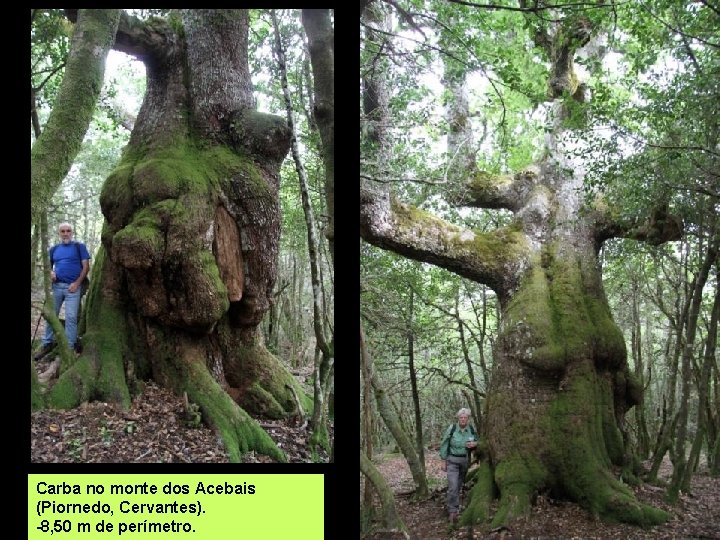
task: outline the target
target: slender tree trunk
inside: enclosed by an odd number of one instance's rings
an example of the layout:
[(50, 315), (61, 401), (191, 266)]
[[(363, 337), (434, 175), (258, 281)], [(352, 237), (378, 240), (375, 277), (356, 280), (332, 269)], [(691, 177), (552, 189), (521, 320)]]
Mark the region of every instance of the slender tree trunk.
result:
[(711, 475), (714, 477), (720, 476), (720, 436), (716, 436), (714, 445), (712, 449), (712, 464), (710, 470)]
[(292, 255), (292, 273), (290, 301), (287, 305), (287, 315), (290, 345), (290, 353), (291, 365), (294, 367), (301, 365), (298, 352), (301, 348), (301, 315), (300, 308), (302, 305), (301, 299), (302, 283), (298, 276), (298, 265), (297, 256), (294, 252)]
[(710, 240), (704, 259), (692, 285), (691, 303), (686, 330), (682, 359), (682, 385), (681, 402), (675, 440), (675, 458), (673, 462), (673, 476), (667, 494), (667, 499), (672, 502), (677, 500), (682, 489), (689, 485), (692, 474), (692, 467), (686, 459), (685, 448), (687, 437), (687, 426), (689, 407), (692, 359), (698, 321), (702, 299), (702, 291), (707, 280), (710, 269), (717, 259), (719, 236)]
[[(708, 415), (708, 397), (711, 373), (716, 349), (718, 329), (718, 319), (720, 315), (720, 287), (716, 286), (715, 295), (712, 308), (702, 365), (697, 391), (698, 397), (696, 432), (689, 456), (688, 463), (683, 475), (680, 488), (685, 493), (689, 493), (692, 476), (698, 465), (702, 446), (710, 430), (710, 419)], [(708, 455), (712, 449), (712, 444), (708, 443)], [(716, 241), (715, 255), (717, 259), (717, 243)], [(708, 436), (708, 441), (712, 440)]]
[(37, 223), (32, 226), (31, 249), (30, 257), (31, 259), (31, 281), (30, 285), (32, 291), (33, 287), (33, 283), (35, 282), (35, 277), (37, 277), (37, 272), (38, 250), (40, 242), (40, 225), (41, 224)]
[[(385, 60), (382, 53), (387, 44), (387, 36), (381, 32), (373, 31), (372, 27), (390, 30), (389, 16), (385, 13), (383, 3), (375, 2), (364, 11), (363, 18), (369, 25), (365, 28), (366, 40), (370, 45), (369, 53), (376, 54), (372, 64), (377, 68), (363, 74), (362, 83), (362, 107), (361, 128), (369, 147), (363, 149), (363, 160), (371, 162), (369, 166), (371, 170), (383, 174), (387, 166), (390, 151), (388, 138), (389, 118), (389, 95), (387, 85), (387, 76), (384, 67)], [(382, 185), (378, 186), (361, 178), (361, 184), (365, 188), (387, 196), (387, 188)]]
[[(372, 391), (369, 368), (365, 362), (367, 355), (361, 355), (362, 398), (362, 439), (364, 444), (362, 450), (369, 460), (373, 460), (373, 423), (372, 400)], [(372, 506), (372, 491), (368, 480), (366, 478), (363, 494), (363, 499), (362, 506), (369, 510)]]
[(286, 109), (287, 119), (291, 134), (291, 149), (300, 187), (301, 198), (307, 233), (307, 240), (311, 277), (313, 305), (313, 328), (317, 346), (321, 353), (314, 367), (314, 404), (311, 424), (313, 433), (310, 439), (311, 445), (320, 445), (329, 451), (329, 444), (327, 426), (327, 413), (324, 398), (333, 361), (333, 354), (331, 350), (332, 336), (329, 340), (324, 334), (324, 319), (322, 307), (322, 289), (320, 279), (318, 244), (314, 217), (308, 191), (307, 178), (298, 147), (295, 123), (291, 98), (289, 92), (284, 48), (276, 15), (273, 9), (271, 13), (275, 35), (275, 50)]
[[(655, 451), (652, 460), (651, 468), (647, 475), (649, 481), (655, 481), (666, 452), (673, 453), (672, 447), (675, 422), (675, 412), (676, 394), (679, 360), (682, 352), (683, 330), (686, 324), (690, 303), (690, 299), (686, 296), (682, 303), (682, 308), (676, 307), (676, 316), (670, 320), (676, 322), (672, 324), (674, 331), (674, 342), (671, 355), (666, 357), (669, 361), (669, 372), (667, 384), (667, 399), (663, 399), (663, 422), (659, 433)], [(682, 301), (678, 297), (678, 302)]]
[(334, 262), (334, 30), (330, 20), (330, 9), (302, 9), (302, 21), (307, 35), (314, 80), (314, 99), (313, 112), (322, 142), (323, 154), (323, 162), (325, 170), (325, 190), (328, 214), (328, 227), (326, 232), (331, 258)]
[(476, 322), (479, 329), (479, 335), (472, 335), (478, 349), (479, 361), (483, 378), (483, 388), (489, 388), (490, 373), (487, 364), (485, 353), (485, 343), (488, 336), (487, 323), (488, 307), (487, 290), (486, 286), (482, 286), (482, 302), (479, 315), (475, 302), (471, 300)]
[(478, 387), (475, 378), (474, 369), (471, 360), (465, 337), (464, 326), (459, 310), (459, 290), (455, 297), (455, 315), (461, 342), (461, 346), (470, 383), (473, 390), (472, 395), (472, 403), (474, 404), (473, 415), (478, 432), (482, 431), (482, 410), (478, 391)]
[[(713, 395), (708, 395), (706, 410), (706, 415), (708, 426), (708, 450), (707, 454), (708, 466), (712, 475), (716, 476), (720, 475), (720, 375), (720, 370), (715, 358), (710, 356), (711, 368), (711, 382), (709, 387), (714, 390)], [(717, 347), (718, 327), (719, 322), (715, 321), (715, 327), (713, 327), (713, 318), (708, 325), (708, 335), (713, 336), (713, 340), (710, 344), (716, 351)], [(718, 293), (717, 289), (720, 288), (720, 265), (716, 264), (715, 269), (716, 299)], [(706, 347), (706, 354), (707, 354), (710, 347)]]
[[(643, 362), (642, 355), (642, 337), (641, 324), (639, 310), (639, 293), (636, 282), (633, 283), (631, 349), (634, 365), (634, 373), (641, 386), (645, 387)], [(634, 410), (637, 428), (637, 454), (642, 459), (647, 459), (649, 452), (649, 437), (645, 415), (645, 404), (644, 402), (637, 405)]]
[(39, 118), (37, 112), (37, 101), (34, 88), (31, 88), (31, 121), (34, 135), (36, 141), (40, 136), (41, 132), (41, 128)]
[(708, 403), (709, 403), (710, 376), (715, 358), (715, 351), (717, 347), (718, 331), (718, 318), (720, 318), (720, 287), (715, 286), (715, 296), (708, 326), (708, 331), (700, 376), (698, 383), (698, 397), (697, 416), (695, 436), (688, 460), (688, 466), (685, 470), (680, 489), (686, 493), (690, 493), (690, 483), (700, 461), (700, 453), (702, 449), (703, 442), (708, 441), (708, 457), (712, 451), (712, 445), (710, 441), (715, 440), (709, 436), (711, 429)]
[(360, 345), (362, 361), (367, 368), (380, 415), (397, 443), (409, 466), (415, 485), (415, 496), (419, 498), (425, 498), (428, 494), (427, 480), (415, 449), (411, 440), (401, 425), (400, 420), (384, 390), (374, 369), (371, 355), (367, 348), (361, 323), (360, 328)]
[[(462, 191), (466, 188), (464, 180), (475, 172), (475, 147), (473, 129), (470, 119), (470, 114), (466, 78), (466, 67), (460, 64), (455, 58), (444, 57), (443, 83), (449, 95), (446, 117), (449, 128), (447, 136), (446, 169), (445, 175), (448, 181), (451, 198), (455, 196), (462, 197)], [(457, 38), (452, 30), (452, 18), (447, 26), (440, 30), (441, 44), (447, 44)]]
[(368, 458), (361, 449), (360, 454), (360, 468), (361, 472), (373, 485), (379, 495), (382, 509), (382, 525), (383, 529), (389, 532), (398, 532), (405, 538), (409, 538), (406, 532), (406, 528), (397, 511), (392, 490), (385, 480), (382, 475)]
[[(114, 41), (120, 15), (120, 10), (79, 10), (62, 83), (52, 111), (41, 134), (37, 117), (34, 92), (31, 91), (31, 113), (36, 140), (31, 149), (31, 225), (46, 220), (49, 202), (67, 174), (78, 152), (93, 115), (104, 77), (105, 58)], [(49, 293), (49, 268), (44, 264), (45, 274), (44, 281), (46, 296), (50, 309), (44, 312), (54, 318), (53, 303)], [(40, 407), (37, 389), (37, 378), (35, 374), (30, 379), (33, 390), (33, 407)], [(67, 358), (69, 351), (62, 350), (63, 357)], [(40, 227), (47, 232), (47, 224)], [(43, 260), (48, 258), (43, 252)], [(31, 365), (33, 374), (35, 368)]]
[(406, 323), (408, 352), (409, 372), (413, 404), (414, 416), (416, 446), (419, 460), (424, 477), (426, 474), (422, 421), (420, 403), (414, 357), (415, 352), (414, 343), (414, 293), (411, 287), (410, 293), (408, 319)]

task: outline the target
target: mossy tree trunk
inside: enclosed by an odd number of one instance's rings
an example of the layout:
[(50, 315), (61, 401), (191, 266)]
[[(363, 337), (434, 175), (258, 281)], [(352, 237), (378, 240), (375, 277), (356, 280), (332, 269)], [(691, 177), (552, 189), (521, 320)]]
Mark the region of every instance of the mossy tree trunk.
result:
[(116, 48), (144, 62), (147, 70), (147, 91), (122, 160), (103, 185), (100, 202), (105, 219), (100, 250), (94, 264), (92, 288), (87, 299), (87, 328), (85, 352), (73, 369), (64, 373), (50, 394), (53, 405), (69, 407), (92, 397), (128, 405), (135, 379), (150, 377), (200, 406), (204, 421), (218, 430), (232, 460), (237, 461), (250, 449), (282, 461), (286, 458), (249, 414), (280, 418), (295, 413), (294, 387), (308, 411), (312, 404), (283, 365), (265, 347), (258, 326), (269, 307), (276, 274), (280, 227), (279, 168), (290, 146), (290, 132), (282, 118), (257, 112), (248, 66), (248, 10), (184, 10), (164, 19), (138, 20), (123, 14), (117, 34)]
[(361, 472), (372, 484), (379, 495), (382, 512), (382, 529), (386, 534), (397, 533), (402, 537), (408, 538), (407, 529), (400, 516), (397, 510), (392, 490), (380, 472), (374, 465), (361, 449), (360, 454), (360, 468)]
[[(657, 244), (680, 238), (683, 226), (662, 207), (648, 213), (647, 219), (621, 220), (599, 201), (587, 206), (582, 196), (582, 169), (565, 150), (572, 147), (563, 121), (568, 116), (565, 99), (577, 106), (586, 99), (573, 71), (573, 53), (588, 42), (586, 28), (576, 35), (568, 31), (545, 36), (554, 62), (548, 93), (553, 102), (554, 130), (548, 134), (544, 159), (531, 168), (509, 177), (470, 172), (466, 190), (453, 196), (458, 205), (510, 210), (514, 215), (511, 225), (488, 232), (464, 229), (374, 190), (361, 188), (361, 237), (374, 245), (420, 261), (429, 262), (491, 287), (501, 303), (502, 327), (494, 348), (495, 361), (486, 401), (484, 436), (489, 446), (489, 463), (494, 482), (486, 481), (470, 495), (486, 508), (495, 485), (499, 491), (500, 503), (491, 525), (497, 527), (528, 511), (535, 495), (545, 489), (575, 501), (603, 518), (648, 526), (668, 519), (666, 512), (639, 503), (630, 490), (614, 477), (610, 467), (628, 465), (622, 431), (625, 413), (642, 399), (642, 390), (629, 370), (623, 336), (613, 321), (605, 295), (597, 256), (604, 240), (619, 236)], [(487, 511), (476, 509), (473, 519), (463, 517), (463, 522), (486, 519)]]

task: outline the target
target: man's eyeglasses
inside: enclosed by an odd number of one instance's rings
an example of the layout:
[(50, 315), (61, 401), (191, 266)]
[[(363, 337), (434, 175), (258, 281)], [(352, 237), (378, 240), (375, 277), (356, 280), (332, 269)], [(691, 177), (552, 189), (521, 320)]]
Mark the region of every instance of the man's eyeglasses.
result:
[(67, 232), (72, 232), (72, 230), (70, 229), (60, 229), (61, 234), (62, 233)]

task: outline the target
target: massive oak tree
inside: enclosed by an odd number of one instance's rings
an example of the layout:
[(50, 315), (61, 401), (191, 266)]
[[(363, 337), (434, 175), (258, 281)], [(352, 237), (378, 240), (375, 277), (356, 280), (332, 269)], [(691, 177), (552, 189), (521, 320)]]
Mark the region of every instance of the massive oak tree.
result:
[(409, 258), (434, 264), (494, 289), (502, 308), (501, 330), (494, 349), (494, 369), (487, 394), (484, 433), (487, 444), (487, 459), (462, 519), (465, 523), (485, 521), (496, 485), (501, 500), (492, 525), (498, 526), (527, 511), (536, 493), (548, 490), (571, 499), (605, 518), (644, 525), (658, 524), (668, 518), (665, 512), (639, 503), (628, 488), (613, 475), (612, 466), (629, 467), (630, 462), (623, 434), (623, 415), (642, 398), (642, 390), (628, 368), (623, 335), (614, 322), (603, 289), (598, 255), (603, 242), (618, 236), (658, 244), (681, 237), (682, 224), (670, 215), (664, 203), (632, 218), (599, 200), (583, 198), (584, 169), (573, 154), (571, 118), (588, 100), (587, 88), (579, 84), (573, 59), (581, 49), (588, 55), (594, 29), (585, 17), (542, 17), (548, 26), (536, 27), (535, 42), (545, 49), (550, 66), (547, 86), (550, 120), (542, 156), (534, 165), (513, 175), (493, 175), (476, 170), (473, 163), (452, 172), (466, 181), (462, 189), (448, 190), (450, 202), (459, 206), (509, 210), (513, 214), (510, 224), (487, 233), (460, 227), (408, 204), (367, 183), (360, 186), (360, 233), (365, 241)]
[(281, 418), (296, 411), (293, 388), (307, 411), (311, 404), (293, 378), (265, 347), (258, 326), (268, 309), (275, 280), (281, 217), (278, 198), (279, 168), (290, 146), (290, 134), (284, 119), (257, 111), (248, 65), (248, 10), (187, 10), (144, 21), (123, 14), (114, 46), (146, 64), (147, 91), (122, 160), (103, 185), (100, 201), (104, 219), (101, 247), (93, 265), (92, 288), (87, 297), (85, 351), (71, 369), (63, 373), (48, 395), (49, 406), (69, 408), (94, 397), (127, 406), (137, 381), (150, 377), (199, 405), (205, 421), (220, 432), (232, 461), (251, 449), (284, 461), (285, 456), (249, 414)]

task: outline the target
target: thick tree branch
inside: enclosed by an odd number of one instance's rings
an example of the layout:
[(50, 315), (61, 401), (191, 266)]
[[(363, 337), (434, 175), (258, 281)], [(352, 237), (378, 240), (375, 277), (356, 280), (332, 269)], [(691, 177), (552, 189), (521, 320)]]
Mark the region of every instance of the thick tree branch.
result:
[[(161, 18), (151, 18), (146, 21), (141, 20), (122, 11), (114, 45), (114, 49), (134, 57), (138, 60), (144, 62), (153, 57), (160, 57), (165, 56), (168, 42), (173, 38), (175, 33), (171, 28), (166, 20)], [(78, 9), (65, 9), (65, 15), (72, 22), (76, 22)]]
[(604, 205), (598, 204), (596, 208), (596, 239), (601, 243), (611, 238), (627, 238), (647, 242), (653, 245), (659, 245), (665, 242), (679, 240), (685, 231), (682, 221), (679, 217), (669, 214), (666, 205), (660, 206), (653, 211), (649, 218), (636, 218), (624, 219), (613, 216), (612, 212)]
[(503, 175), (494, 175), (483, 172), (478, 173), (466, 184), (465, 189), (453, 197), (450, 202), (456, 206), (463, 206), (493, 209), (506, 209), (516, 212), (525, 205), (538, 177), (536, 169), (532, 168), (518, 173), (513, 176)]
[(383, 249), (387, 249), (406, 257), (440, 266), (469, 279), (486, 284), (494, 290), (502, 301), (517, 284), (513, 280), (521, 274), (521, 269), (527, 263), (528, 241), (524, 233), (513, 227), (500, 228), (488, 234), (459, 227), (421, 210), (366, 189), (360, 189), (360, 231), (362, 239)]
[(175, 33), (165, 19), (153, 18), (143, 21), (126, 13), (122, 13), (117, 33), (114, 49), (134, 57), (139, 61), (146, 62), (151, 59), (165, 57), (172, 48), (167, 45), (175, 39)]

